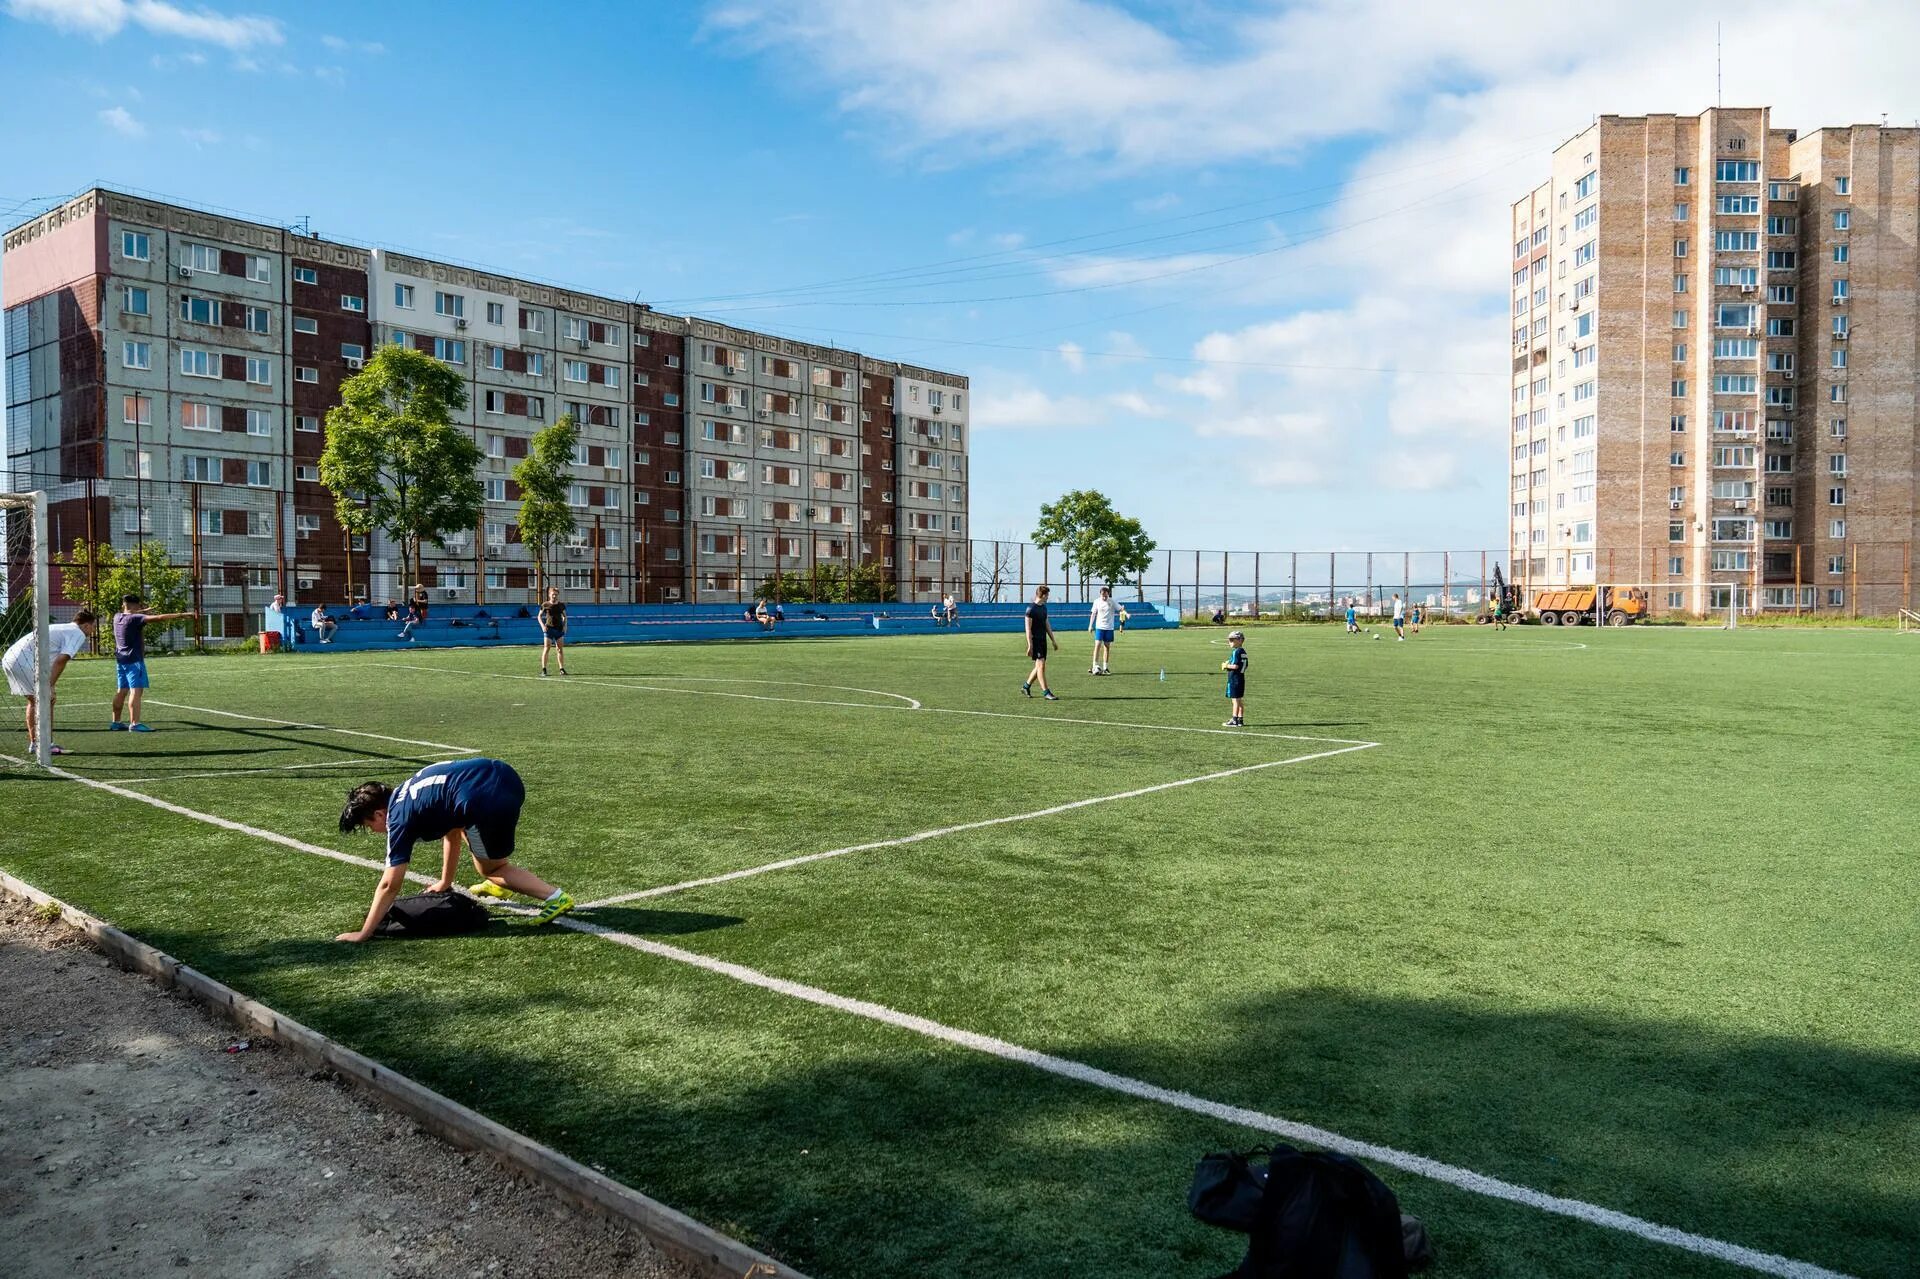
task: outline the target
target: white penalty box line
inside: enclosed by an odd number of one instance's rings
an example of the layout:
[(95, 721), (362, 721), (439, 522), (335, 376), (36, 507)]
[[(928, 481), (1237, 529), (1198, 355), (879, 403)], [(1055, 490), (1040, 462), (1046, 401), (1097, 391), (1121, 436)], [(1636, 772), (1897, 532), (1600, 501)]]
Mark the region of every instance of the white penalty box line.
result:
[[(852, 998), (565, 915), (556, 924), (650, 956), (691, 967), (753, 987), (933, 1039), (1093, 1087), (1373, 1162), (1473, 1193), (1559, 1215), (1726, 1262), (1751, 1271), (1793, 1279), (1850, 1279), (1841, 1272), (1650, 1221), (1585, 1201), (1555, 1195), (1425, 1157), (1245, 1107), (1215, 1101), (899, 1011), (874, 1002)], [(171, 803), (149, 795), (53, 767), (51, 775), (235, 833), (262, 839), (291, 850), (371, 870), (385, 870), (384, 863), (307, 843), (285, 835)], [(413, 882), (431, 883), (426, 876), (408, 873)], [(1272, 761), (1269, 768), (1293, 761)]]
[(790, 858), (702, 878), (630, 892), (588, 903), (582, 909), (620, 904), (748, 878), (862, 852), (905, 846), (956, 834), (1056, 816), (1084, 808), (1126, 800), (1285, 766), (1343, 755), (1376, 747), (1378, 743), (1361, 742), (1335, 749), (1219, 771), (1060, 804), (1033, 811), (944, 826), (899, 837), (878, 840)]

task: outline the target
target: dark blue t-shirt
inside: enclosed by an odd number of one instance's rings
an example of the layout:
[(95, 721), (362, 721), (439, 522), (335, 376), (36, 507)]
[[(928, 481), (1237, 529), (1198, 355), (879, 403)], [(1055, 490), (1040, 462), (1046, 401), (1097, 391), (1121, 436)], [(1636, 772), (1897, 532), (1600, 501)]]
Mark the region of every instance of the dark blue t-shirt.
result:
[(387, 861), (390, 866), (409, 862), (416, 842), (438, 840), (452, 832), (515, 822), (525, 799), (524, 785), (515, 770), (501, 760), (482, 758), (434, 764), (422, 769), (391, 793), (387, 811)]
[(1249, 662), (1247, 650), (1243, 647), (1231, 651), (1228, 658), (1229, 668), (1228, 673), (1228, 681), (1230, 685), (1244, 681)]
[(113, 618), (113, 633), (116, 659), (119, 664), (128, 665), (144, 661), (144, 628), (147, 620), (146, 615), (138, 613), (121, 613)]
[(1029, 605), (1026, 610), (1025, 616), (1033, 622), (1033, 633), (1043, 636), (1048, 626), (1048, 605), (1036, 602)]

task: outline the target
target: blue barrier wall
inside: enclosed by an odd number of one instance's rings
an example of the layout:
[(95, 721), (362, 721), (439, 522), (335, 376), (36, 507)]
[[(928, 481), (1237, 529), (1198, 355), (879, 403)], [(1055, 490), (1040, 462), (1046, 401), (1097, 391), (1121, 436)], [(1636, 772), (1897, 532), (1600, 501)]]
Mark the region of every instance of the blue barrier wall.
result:
[[(769, 630), (744, 617), (751, 605), (568, 605), (567, 643), (617, 643), (869, 636), (891, 634), (1022, 633), (1025, 603), (987, 604), (960, 604), (953, 628), (933, 616), (926, 605), (784, 604), (785, 618)], [(537, 645), (542, 641), (534, 610), (511, 606), (498, 611), (470, 606), (435, 607), (407, 640), (398, 621), (350, 619), (345, 610), (327, 610), (338, 625), (331, 644), (320, 645), (310, 621), (311, 610), (294, 610), (279, 617), (284, 643), (296, 650), (392, 650), (423, 647), (481, 647)], [(1089, 605), (1052, 603), (1049, 618), (1063, 643), (1070, 633), (1087, 629)], [(1151, 605), (1129, 605), (1128, 630), (1172, 628), (1173, 624)]]

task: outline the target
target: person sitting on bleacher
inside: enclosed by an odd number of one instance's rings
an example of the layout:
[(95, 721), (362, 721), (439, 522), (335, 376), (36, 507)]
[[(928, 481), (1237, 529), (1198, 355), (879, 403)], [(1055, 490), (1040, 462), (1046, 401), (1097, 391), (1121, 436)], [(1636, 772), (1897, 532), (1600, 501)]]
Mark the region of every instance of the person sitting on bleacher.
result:
[(315, 631), (319, 644), (331, 644), (336, 628), (336, 623), (327, 615), (324, 605), (316, 604), (310, 616), (310, 624)]
[(373, 614), (369, 605), (365, 600), (353, 605), (348, 611), (348, 617), (353, 620), (372, 620)]

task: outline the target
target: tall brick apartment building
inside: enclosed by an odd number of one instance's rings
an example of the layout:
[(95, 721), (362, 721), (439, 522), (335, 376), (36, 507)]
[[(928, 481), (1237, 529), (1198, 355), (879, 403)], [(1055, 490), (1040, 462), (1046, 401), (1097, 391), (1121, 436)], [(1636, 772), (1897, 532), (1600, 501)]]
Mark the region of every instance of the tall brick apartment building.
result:
[(440, 358), (467, 378), (470, 406), (460, 418), (485, 453), (486, 510), (479, 527), (425, 553), (425, 577), (437, 600), (518, 604), (529, 597), (532, 569), (515, 527), (519, 494), (509, 475), (536, 431), (570, 411), (582, 428), (571, 498), (580, 532), (558, 555), (557, 584), (576, 602), (730, 601), (774, 571), (809, 573), (821, 565), (872, 566), (912, 600), (964, 589), (967, 574), (967, 378), (664, 313), (640, 305), (97, 189), (5, 233), (3, 257), (6, 418), (0, 487), (51, 492), (54, 540), (161, 541), (175, 562), (197, 566), (204, 607), (238, 635), (275, 589), (303, 602), (401, 594), (394, 548), (345, 537), (318, 474), (326, 411), (338, 403), (340, 386), (381, 344), (400, 343)]
[(1909, 549), (1920, 529), (1914, 465), (1920, 446), (1920, 130), (1866, 125), (1798, 132), (1773, 126), (1767, 109), (1713, 109), (1696, 116), (1605, 117), (1555, 150), (1550, 179), (1512, 205), (1510, 547), (1514, 578), (1525, 584), (1650, 582), (1656, 609), (1722, 609), (1730, 598), (1765, 609), (1888, 612), (1911, 599)]

